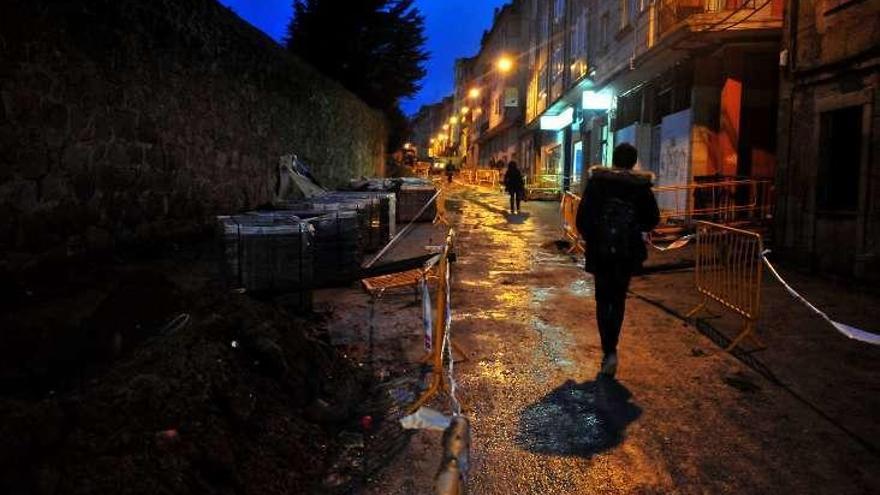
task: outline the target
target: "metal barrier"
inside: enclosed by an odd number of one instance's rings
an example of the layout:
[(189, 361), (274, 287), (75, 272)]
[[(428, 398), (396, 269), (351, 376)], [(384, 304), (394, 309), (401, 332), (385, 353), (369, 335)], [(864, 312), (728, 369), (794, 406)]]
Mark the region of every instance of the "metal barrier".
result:
[(446, 190), (441, 183), (438, 187), (439, 193), (436, 199), (436, 212), (433, 224), (441, 223), (449, 228), (450, 225), (448, 220), (446, 217)]
[(754, 333), (759, 314), (762, 277), (762, 262), (763, 244), (761, 236), (756, 233), (710, 222), (700, 221), (697, 223), (695, 280), (697, 289), (703, 296), (703, 301), (687, 314), (688, 318), (692, 317), (713, 300), (743, 317), (745, 321), (743, 329), (725, 350), (730, 351), (746, 337), (750, 337), (759, 347), (764, 346)]
[[(429, 385), (419, 398), (410, 407), (409, 412), (414, 412), (442, 391), (451, 392), (450, 385), (444, 373), (443, 364), (445, 344), (450, 323), (450, 301), (451, 295), (450, 278), (450, 256), (454, 239), (454, 230), (450, 229), (447, 235), (446, 242), (437, 265), (437, 283), (430, 351), (422, 360), (431, 367), (431, 376)], [(450, 341), (451, 346), (462, 355), (466, 355), (454, 341)]]
[(771, 182), (763, 180), (726, 180), (714, 182), (653, 187), (653, 191), (658, 202), (662, 224), (678, 223), (688, 224), (697, 220), (702, 220), (728, 224), (739, 222), (759, 222), (767, 218), (771, 212)]
[(475, 172), (474, 182), (478, 185), (487, 185), (494, 188), (498, 186), (499, 180), (500, 175), (498, 170), (490, 169), (476, 169)]
[(571, 241), (572, 245), (568, 252), (579, 252), (584, 253), (585, 247), (576, 226), (576, 221), (577, 213), (581, 200), (580, 196), (570, 192), (566, 192), (562, 197), (560, 206), (561, 218), (561, 225), (564, 235)]
[(540, 196), (546, 197), (550, 199), (555, 199), (562, 193), (562, 182), (563, 176), (558, 174), (541, 174), (537, 175), (529, 176), (526, 181), (526, 192), (527, 198), (534, 199)]

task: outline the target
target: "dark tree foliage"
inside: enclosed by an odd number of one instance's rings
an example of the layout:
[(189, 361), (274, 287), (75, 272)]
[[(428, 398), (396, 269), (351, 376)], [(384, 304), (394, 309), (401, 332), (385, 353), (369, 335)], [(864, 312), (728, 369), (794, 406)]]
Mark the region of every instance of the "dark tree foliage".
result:
[(294, 0), (294, 18), (288, 28), (286, 47), (325, 74), (341, 83), (371, 106), (385, 112), (392, 126), (392, 135), (402, 131), (394, 129), (400, 114), (399, 99), (414, 95), (420, 88), (419, 82), (426, 74), (423, 65), (429, 56), (425, 50), (424, 20), (418, 9), (413, 6), (414, 0)]

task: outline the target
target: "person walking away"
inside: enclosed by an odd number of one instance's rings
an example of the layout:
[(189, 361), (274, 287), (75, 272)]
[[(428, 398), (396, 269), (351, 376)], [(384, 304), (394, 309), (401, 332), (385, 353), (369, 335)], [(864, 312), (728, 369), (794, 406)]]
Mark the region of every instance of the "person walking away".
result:
[(603, 353), (600, 374), (614, 377), (618, 363), (617, 347), (624, 318), (626, 297), (632, 274), (640, 270), (648, 255), (642, 233), (651, 231), (659, 222), (659, 209), (652, 191), (653, 173), (633, 170), (638, 157), (637, 149), (629, 143), (622, 143), (614, 149), (611, 169), (600, 166), (592, 167), (576, 217), (576, 227), (586, 243), (585, 270), (594, 275), (597, 322)]
[(451, 160), (447, 162), (445, 169), (446, 174), (448, 183), (451, 184), (453, 180), (453, 178), (455, 171), (455, 166)]
[(523, 177), (515, 161), (509, 161), (503, 180), (504, 186), (510, 197), (510, 210), (512, 214), (516, 214), (520, 213), (520, 205), (525, 193), (525, 186)]

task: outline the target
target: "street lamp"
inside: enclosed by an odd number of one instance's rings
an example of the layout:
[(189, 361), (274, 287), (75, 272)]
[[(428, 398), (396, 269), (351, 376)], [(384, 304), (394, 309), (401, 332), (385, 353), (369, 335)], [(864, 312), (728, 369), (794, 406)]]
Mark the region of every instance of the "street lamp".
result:
[(507, 73), (511, 70), (513, 66), (513, 62), (510, 58), (506, 56), (501, 56), (498, 60), (496, 65), (498, 70), (503, 73)]
[(445, 131), (449, 129), (449, 124), (444, 124), (443, 126), (443, 130)]
[(478, 98), (480, 95), (480, 89), (475, 87), (471, 88), (468, 94), (469, 98), (474, 99)]
[(465, 106), (463, 106), (460, 111), (462, 115), (466, 115), (469, 111), (470, 110), (469, 107)]
[(458, 118), (455, 116), (451, 116), (449, 120), (450, 124), (454, 124), (458, 123)]

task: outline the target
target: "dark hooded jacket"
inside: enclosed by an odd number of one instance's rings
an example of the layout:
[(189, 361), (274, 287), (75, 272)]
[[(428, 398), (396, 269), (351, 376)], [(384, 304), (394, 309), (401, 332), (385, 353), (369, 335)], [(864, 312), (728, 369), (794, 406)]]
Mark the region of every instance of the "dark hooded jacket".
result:
[(523, 194), (525, 190), (525, 185), (523, 176), (518, 168), (508, 168), (503, 178), (505, 189), (508, 193), (518, 193)]
[(587, 271), (594, 273), (596, 266), (603, 261), (596, 259), (595, 250), (590, 248), (591, 242), (595, 242), (599, 226), (600, 214), (604, 202), (613, 197), (631, 203), (635, 209), (638, 232), (633, 232), (632, 246), (637, 246), (630, 261), (632, 270), (638, 271), (647, 257), (647, 251), (641, 237), (641, 233), (653, 230), (659, 222), (659, 211), (656, 200), (651, 189), (654, 176), (649, 172), (595, 166), (590, 169), (589, 176), (577, 214), (576, 225), (586, 244), (586, 254), (585, 267)]

